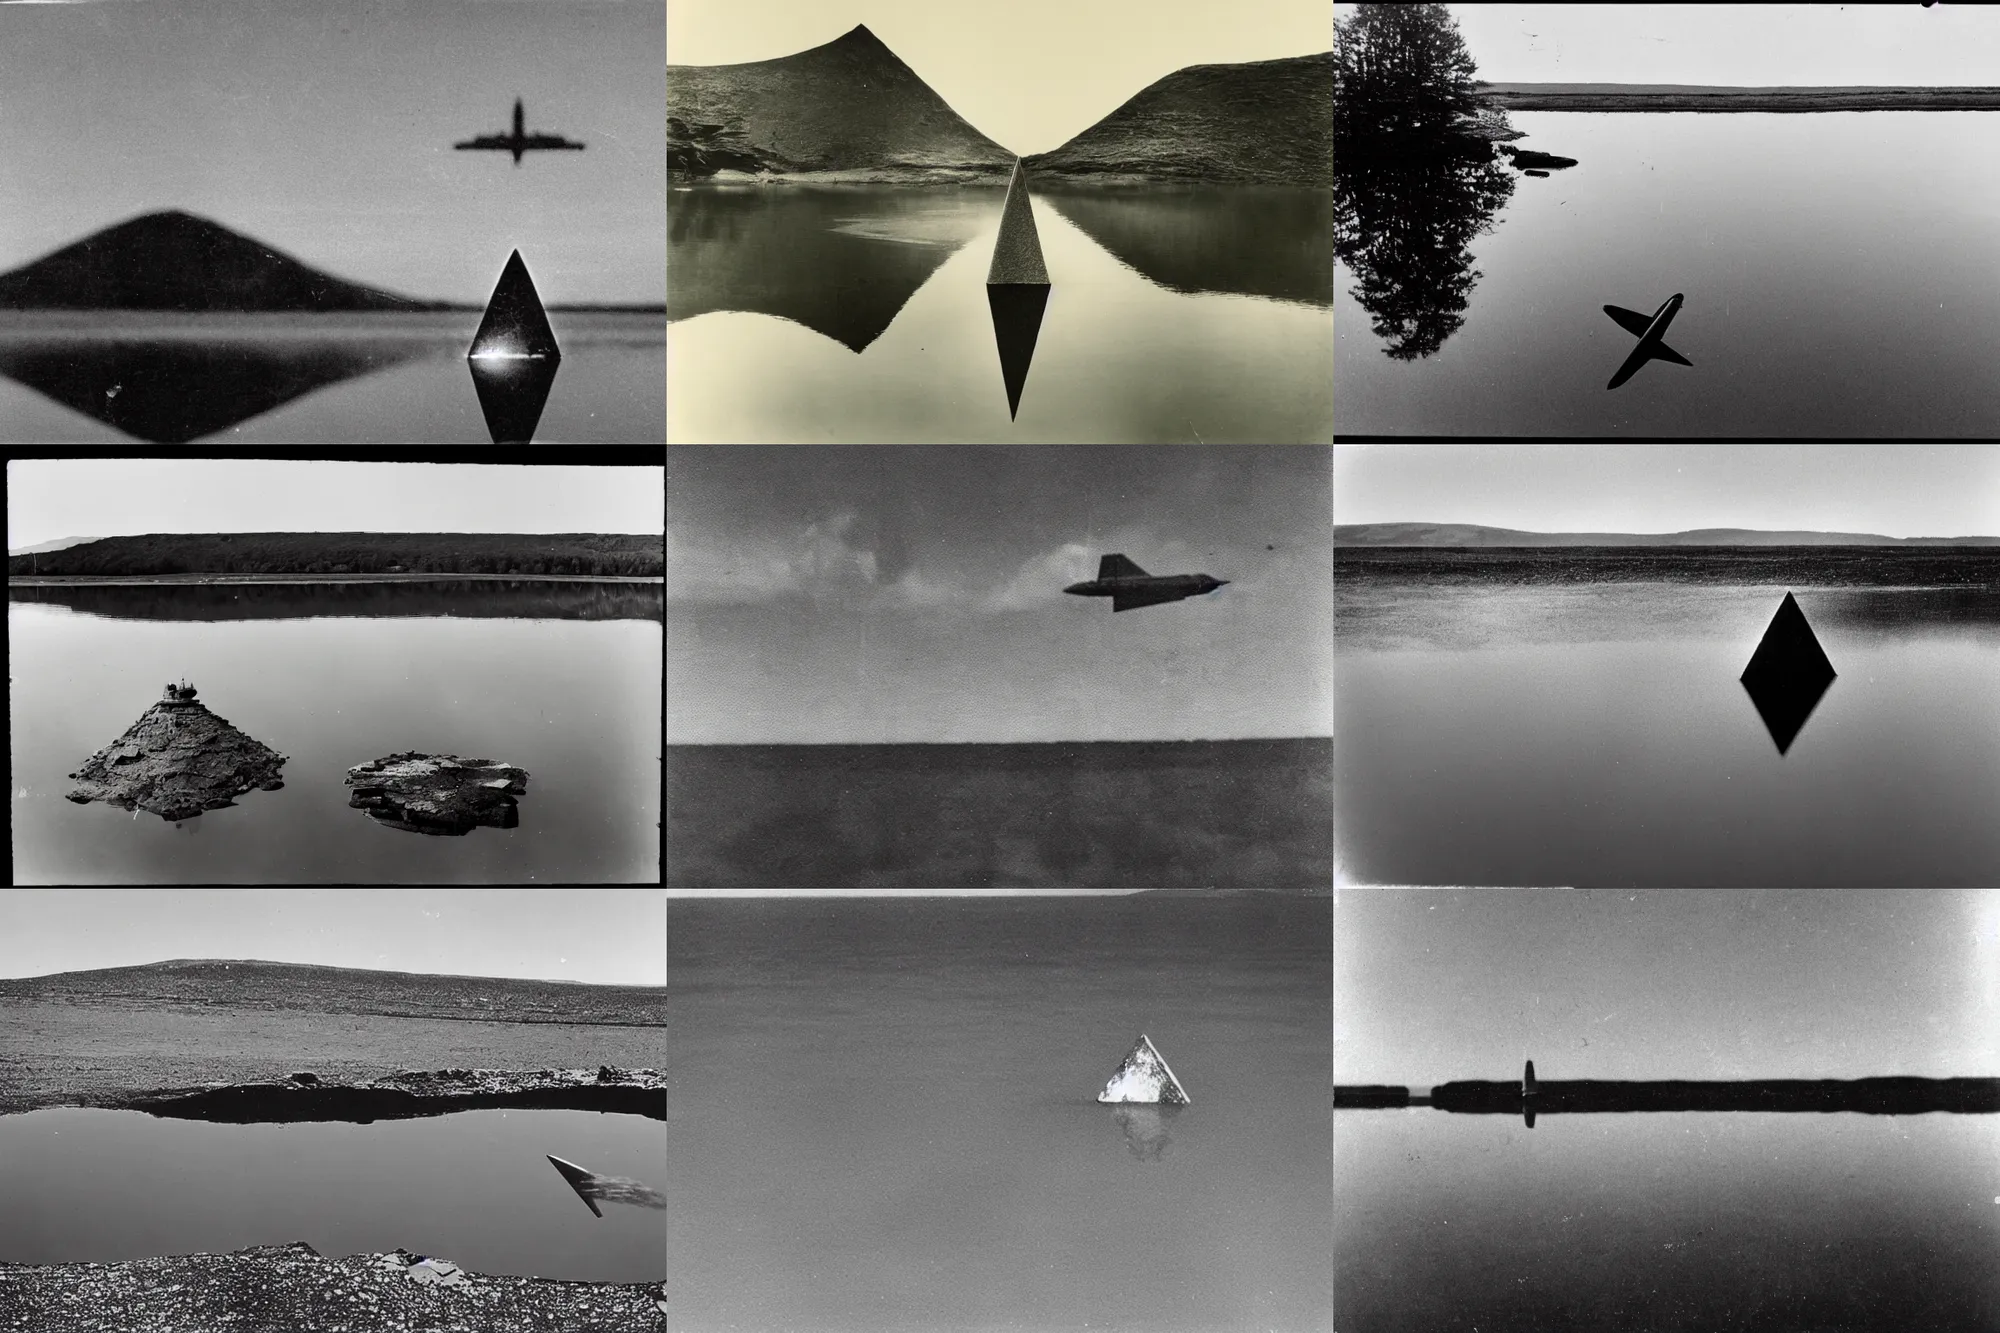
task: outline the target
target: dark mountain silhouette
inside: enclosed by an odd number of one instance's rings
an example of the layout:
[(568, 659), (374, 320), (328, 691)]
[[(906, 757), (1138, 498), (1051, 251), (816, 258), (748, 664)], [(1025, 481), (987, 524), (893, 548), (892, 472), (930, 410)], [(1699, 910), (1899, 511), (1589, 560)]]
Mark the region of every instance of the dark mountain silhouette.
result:
[(830, 43), (777, 59), (722, 66), (667, 65), (666, 106), (670, 129), (669, 168), (678, 176), (700, 178), (724, 167), (765, 173), (843, 170), (968, 171), (998, 175), (1010, 169), (1016, 156), (972, 127), (863, 24)]
[(1052, 152), (1028, 157), (1030, 171), (1085, 177), (1108, 174), (1215, 182), (1324, 186), (1332, 184), (1334, 54), (1326, 53), (1246, 63), (1189, 66), (1146, 87), (1109, 115)]
[(1777, 531), (1725, 528), (1654, 534), (1586, 533), (1546, 533), (1464, 524), (1405, 523), (1336, 524), (1335, 543), (1353, 546), (1454, 547), (1630, 546), (1975, 546), (2000, 545), (2000, 537), (1929, 537), (1897, 538), (1873, 534), (1807, 531)]
[(208, 220), (176, 210), (144, 215), (107, 228), (0, 277), (0, 308), (239, 312), (441, 311), (456, 308), (447, 304), (415, 300), (333, 277), (259, 242)]

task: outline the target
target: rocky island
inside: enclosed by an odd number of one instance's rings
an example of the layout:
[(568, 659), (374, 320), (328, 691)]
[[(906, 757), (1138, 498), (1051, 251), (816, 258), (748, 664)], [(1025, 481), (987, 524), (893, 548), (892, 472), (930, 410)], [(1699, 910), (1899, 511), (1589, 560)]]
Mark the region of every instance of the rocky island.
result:
[(155, 1090), (126, 1099), (122, 1107), (162, 1117), (228, 1123), (254, 1123), (407, 1119), (484, 1109), (565, 1109), (641, 1115), (662, 1121), (666, 1116), (666, 1081), (658, 1071), (605, 1067), (538, 1071), (459, 1069), (403, 1071), (369, 1080), (342, 1081), (299, 1070), (284, 1078), (247, 1082), (216, 1082), (193, 1088)]
[(527, 772), (491, 761), (410, 751), (387, 756), (350, 768), (345, 781), (355, 789), (350, 796), (349, 807), (363, 810), (376, 822), (405, 831), (461, 837), (475, 827), (515, 828), (519, 823), (515, 797), (526, 793)]
[(71, 777), (80, 784), (66, 798), (80, 804), (99, 800), (123, 809), (144, 810), (172, 822), (236, 804), (234, 798), (253, 789), (274, 791), (284, 787), (279, 771), (287, 758), (241, 732), (197, 702), (194, 686), (167, 683), (163, 695), (119, 738), (89, 758)]

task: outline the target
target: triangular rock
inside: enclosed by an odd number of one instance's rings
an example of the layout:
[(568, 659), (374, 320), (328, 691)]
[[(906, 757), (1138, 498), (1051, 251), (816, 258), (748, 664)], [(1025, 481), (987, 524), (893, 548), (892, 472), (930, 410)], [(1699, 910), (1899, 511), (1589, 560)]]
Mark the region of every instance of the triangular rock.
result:
[(531, 359), (560, 360), (560, 352), (545, 311), (518, 250), (514, 251), (505, 265), (468, 354), (471, 359)]
[(194, 687), (167, 685), (164, 697), (153, 705), (117, 740), (88, 759), (71, 777), (80, 784), (66, 798), (80, 804), (99, 800), (123, 809), (143, 810), (177, 822), (234, 804), (234, 797), (252, 789), (277, 790), (284, 786), (279, 774), (286, 758), (231, 726), (195, 700)]
[(1031, 284), (1048, 285), (1050, 281), (1045, 264), (1033, 215), (1022, 161), (1017, 158), (1006, 196), (999, 232), (987, 279), (988, 284)]
[(1143, 1032), (1097, 1098), (1100, 1103), (1160, 1103), (1174, 1105), (1189, 1105), (1191, 1101), (1165, 1061)]

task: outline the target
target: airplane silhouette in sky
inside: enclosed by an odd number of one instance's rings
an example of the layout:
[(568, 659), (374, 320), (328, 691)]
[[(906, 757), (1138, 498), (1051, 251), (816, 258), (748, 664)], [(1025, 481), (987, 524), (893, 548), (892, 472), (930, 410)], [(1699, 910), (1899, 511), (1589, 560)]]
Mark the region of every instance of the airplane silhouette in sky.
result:
[(490, 150), (510, 152), (517, 167), (525, 152), (541, 150), (583, 151), (587, 145), (569, 140), (559, 135), (529, 134), (524, 131), (524, 112), (522, 99), (517, 98), (514, 105), (511, 134), (484, 135), (453, 144), (455, 150)]
[(1665, 344), (1663, 340), (1666, 331), (1683, 304), (1683, 294), (1675, 293), (1650, 317), (1638, 312), (1607, 304), (1603, 310), (1622, 327), (1639, 338), (1638, 343), (1607, 385), (1607, 390), (1614, 390), (1628, 381), (1648, 360), (1659, 359), (1690, 367), (1694, 364)]
[(1064, 589), (1064, 593), (1082, 596), (1108, 596), (1113, 598), (1113, 611), (1118, 612), (1176, 601), (1195, 595), (1207, 594), (1228, 583), (1205, 574), (1152, 576), (1123, 554), (1108, 554), (1101, 557), (1097, 580), (1074, 583)]

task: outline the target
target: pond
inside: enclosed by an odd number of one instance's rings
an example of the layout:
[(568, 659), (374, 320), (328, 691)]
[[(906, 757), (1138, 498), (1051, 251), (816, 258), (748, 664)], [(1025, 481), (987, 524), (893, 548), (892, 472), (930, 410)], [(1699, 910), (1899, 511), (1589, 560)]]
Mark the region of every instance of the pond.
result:
[[(1522, 147), (1576, 159), (1577, 165), (1532, 179), (1502, 164), (1393, 165), (1345, 174), (1337, 190), (1359, 206), (1342, 228), (1336, 277), (1334, 381), (1341, 433), (1865, 437), (1990, 437), (2000, 433), (2000, 378), (1992, 375), (1987, 353), (2000, 339), (2000, 180), (1975, 166), (2000, 156), (2000, 115), (1975, 112), (1716, 113), (1511, 113)], [(1677, 292), (1686, 298), (1665, 339), (1692, 367), (1653, 360), (1615, 391), (1606, 387), (1637, 341), (1603, 312), (1607, 304), (1651, 314)]]
[(658, 1281), (665, 1277), (664, 1210), (603, 1201), (597, 1218), (547, 1157), (562, 1157), (599, 1174), (661, 1185), (665, 1126), (642, 1117), (571, 1111), (475, 1111), (425, 1119), (374, 1122), (227, 1125), (157, 1118), (133, 1111), (56, 1109), (0, 1118), (0, 1261), (31, 1264), (114, 1261), (305, 1241), (325, 1256), (404, 1250), (445, 1259), (476, 1272), (602, 1282)]
[[(1328, 1102), (1330, 1078), (1331, 900), (1248, 894), (1222, 897), (673, 901), (668, 922), (670, 1251), (676, 1327), (908, 1331), (959, 1328), (1177, 1330), (1326, 1328), (1331, 1321)], [(1094, 1098), (1144, 1031), (1192, 1098), (1186, 1107), (1098, 1104)]]
[[(1565, 556), (1480, 555), (1487, 567), (1456, 582), (1414, 567), (1416, 552), (1364, 559), (1344, 551), (1336, 560), (1335, 718), (1336, 861), (1348, 882), (1451, 885), (1914, 886), (1989, 885), (2000, 877), (2000, 697), (2000, 587), (1954, 560), (1862, 587), (1810, 557), (1780, 569), (1719, 568), (1708, 583), (1666, 576), (1664, 556), (1609, 582), (1525, 583), (1517, 567)], [(1838, 675), (1782, 751), (1740, 677), (1789, 589)], [(1916, 586), (1957, 572), (1975, 581), (1962, 587)]]
[[(661, 585), (511, 581), (256, 587), (9, 588), (14, 873), (21, 883), (658, 883), (660, 838)], [(163, 680), (190, 680), (206, 706), (244, 733), (286, 756), (282, 790), (246, 792), (235, 804), (174, 824), (147, 813), (66, 801), (70, 773), (127, 730), (160, 695)], [(516, 828), (477, 827), (464, 836), (423, 836), (376, 823), (348, 804), (347, 769), (366, 761), (409, 750), (484, 758), (528, 771)]]
[(986, 282), (1004, 196), (997, 188), (687, 186), (669, 192), (668, 435), (670, 442), (1330, 442), (1332, 425), (1331, 198), (1325, 190), (1234, 187), (1087, 190), (1037, 185), (1031, 202), (1052, 286), (1038, 325), (1008, 339), (1028, 360), (1016, 415), (1011, 410)]

